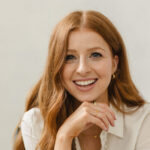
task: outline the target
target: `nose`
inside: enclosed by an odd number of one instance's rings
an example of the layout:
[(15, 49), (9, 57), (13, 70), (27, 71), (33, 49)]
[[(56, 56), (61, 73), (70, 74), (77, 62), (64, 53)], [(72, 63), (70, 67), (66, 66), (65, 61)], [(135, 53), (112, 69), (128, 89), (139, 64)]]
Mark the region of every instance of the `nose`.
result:
[(76, 71), (78, 74), (82, 76), (86, 76), (91, 70), (89, 65), (86, 59), (83, 58), (82, 57), (79, 61)]

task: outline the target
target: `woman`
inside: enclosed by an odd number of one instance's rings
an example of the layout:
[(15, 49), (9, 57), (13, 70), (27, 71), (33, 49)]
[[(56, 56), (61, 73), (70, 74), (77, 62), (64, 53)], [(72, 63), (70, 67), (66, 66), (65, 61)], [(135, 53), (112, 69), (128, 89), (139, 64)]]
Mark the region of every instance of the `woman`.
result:
[(150, 133), (149, 129), (150, 121), (150, 105), (141, 97), (130, 76), (125, 46), (121, 37), (117, 30), (111, 22), (105, 16), (98, 12), (94, 11), (76, 11), (71, 13), (58, 23), (51, 37), (48, 56), (45, 70), (41, 78), (32, 91), (27, 101), (24, 115), (19, 126), (21, 125), (21, 130), (18, 131), (14, 146), (14, 150), (23, 150), (21, 149), (32, 150), (36, 149), (45, 150), (98, 150), (143, 150), (150, 149)]

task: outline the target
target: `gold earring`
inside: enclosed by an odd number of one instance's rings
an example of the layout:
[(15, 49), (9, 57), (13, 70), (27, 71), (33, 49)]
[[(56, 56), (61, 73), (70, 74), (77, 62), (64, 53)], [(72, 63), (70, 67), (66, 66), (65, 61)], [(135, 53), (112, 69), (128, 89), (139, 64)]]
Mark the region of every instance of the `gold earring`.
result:
[(112, 76), (113, 79), (115, 79), (116, 75), (115, 76), (115, 72)]
[(93, 104), (96, 105), (96, 101), (94, 99)]

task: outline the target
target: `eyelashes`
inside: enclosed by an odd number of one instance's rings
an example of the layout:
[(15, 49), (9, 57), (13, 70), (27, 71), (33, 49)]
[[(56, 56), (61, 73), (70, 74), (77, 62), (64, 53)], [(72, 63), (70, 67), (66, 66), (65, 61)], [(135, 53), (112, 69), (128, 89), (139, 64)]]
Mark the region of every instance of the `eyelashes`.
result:
[(100, 54), (102, 53), (95, 52), (91, 54), (93, 55), (92, 56), (96, 58), (99, 57), (103, 56)]
[(75, 56), (71, 55), (67, 55), (65, 59), (66, 61), (71, 60), (75, 58)]
[[(95, 52), (91, 54), (90, 59), (91, 57), (94, 58), (98, 58), (102, 57), (102, 54), (97, 52)], [(65, 61), (73, 60), (77, 58), (73, 55), (67, 55), (65, 59)]]

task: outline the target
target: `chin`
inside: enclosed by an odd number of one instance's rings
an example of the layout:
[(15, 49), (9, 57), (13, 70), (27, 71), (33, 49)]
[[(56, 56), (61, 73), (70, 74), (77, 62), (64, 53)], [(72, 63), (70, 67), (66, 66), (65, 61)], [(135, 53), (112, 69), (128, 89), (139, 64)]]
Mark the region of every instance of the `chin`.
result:
[(78, 100), (81, 102), (93, 102), (93, 100), (89, 100), (85, 99), (87, 100)]
[(89, 98), (83, 97), (84, 98), (80, 97), (81, 98), (76, 97), (77, 100), (81, 102), (92, 102), (96, 99), (94, 98), (93, 98), (87, 97)]

